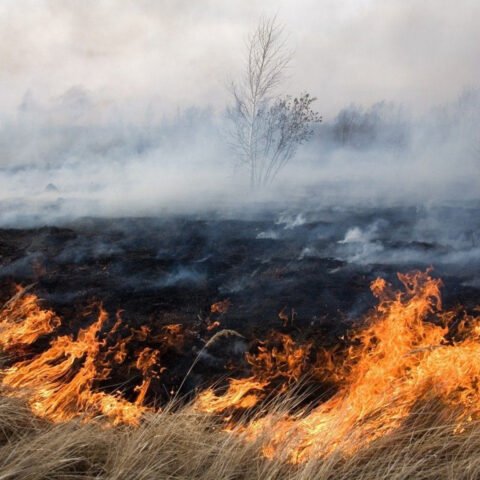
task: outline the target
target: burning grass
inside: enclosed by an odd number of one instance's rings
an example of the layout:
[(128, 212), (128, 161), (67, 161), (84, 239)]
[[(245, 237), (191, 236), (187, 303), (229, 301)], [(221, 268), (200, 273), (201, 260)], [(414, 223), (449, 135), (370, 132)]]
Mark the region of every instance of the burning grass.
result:
[[(129, 396), (124, 390), (104, 391), (100, 386), (116, 366), (126, 362), (128, 345), (133, 338), (146, 340), (150, 332), (133, 330), (121, 339), (115, 337), (121, 318), (109, 329), (107, 313), (100, 307), (96, 319), (74, 334), (54, 336), (62, 321), (54, 313), (43, 308), (36, 297), (21, 288), (0, 313), (0, 342), (7, 357), (0, 379), (3, 397), (0, 408), (3, 462), (0, 478), (287, 478), (297, 479), (328, 478), (477, 478), (480, 472), (480, 318), (475, 312), (443, 311), (440, 292), (441, 281), (430, 276), (430, 272), (414, 272), (398, 276), (403, 288), (396, 290), (380, 278), (370, 285), (379, 305), (344, 337), (341, 345), (328, 349), (317, 347), (310, 341), (300, 343), (277, 331), (246, 356), (250, 376), (231, 379), (225, 389), (207, 388), (189, 402), (174, 401), (156, 410), (147, 401), (151, 381), (161, 379), (164, 370), (162, 358), (170, 347), (179, 349), (187, 335), (180, 325), (168, 325), (146, 346), (140, 342), (134, 353), (135, 361), (131, 366), (141, 377)], [(330, 385), (330, 390), (312, 399), (312, 385)], [(43, 337), (54, 335), (42, 351), (33, 348)]]

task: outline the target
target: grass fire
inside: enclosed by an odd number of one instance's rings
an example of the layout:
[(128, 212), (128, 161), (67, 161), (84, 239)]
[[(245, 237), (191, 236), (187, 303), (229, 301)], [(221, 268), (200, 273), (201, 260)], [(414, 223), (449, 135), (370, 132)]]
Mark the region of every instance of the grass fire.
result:
[[(137, 330), (123, 324), (120, 311), (112, 320), (100, 304), (92, 308), (84, 320), (86, 326), (68, 334), (62, 334), (63, 319), (45, 307), (31, 289), (17, 286), (15, 295), (5, 303), (0, 315), (0, 340), (4, 357), (0, 374), (2, 403), (5, 412), (14, 405), (12, 398), (21, 402), (19, 418), (31, 416), (27, 423), (35, 439), (66, 431), (79, 422), (74, 434), (98, 435), (95, 441), (112, 442), (119, 438), (155, 435), (177, 419), (198, 435), (199, 429), (218, 446), (226, 444), (224, 454), (243, 456), (255, 448), (263, 459), (257, 458), (251, 468), (264, 468), (272, 477), (291, 469), (290, 475), (303, 476), (316, 464), (320, 475), (341, 475), (349, 479), (366, 468), (373, 476), (377, 468), (386, 468), (381, 452), (393, 463), (416, 447), (429, 451), (428, 437), (432, 437), (429, 455), (446, 455), (445, 446), (451, 444), (458, 461), (462, 460), (458, 445), (476, 439), (480, 414), (479, 401), (480, 309), (470, 313), (459, 307), (453, 310), (442, 310), (441, 280), (426, 272), (416, 271), (397, 275), (402, 287), (396, 290), (380, 277), (370, 284), (378, 304), (346, 332), (339, 343), (330, 348), (315, 345), (314, 341), (298, 343), (288, 335), (273, 330), (267, 340), (254, 339), (257, 346), (252, 353), (247, 353), (248, 377), (225, 379), (226, 386), (205, 386), (190, 397), (177, 397), (163, 405), (148, 401), (151, 380), (162, 381), (162, 357), (171, 349), (181, 356), (189, 337), (198, 337), (198, 332), (187, 332), (179, 325), (165, 325), (159, 334), (153, 334), (147, 327)], [(126, 363), (125, 373), (137, 383), (133, 388), (113, 387), (109, 382), (112, 370)], [(148, 456), (144, 468), (169, 474), (169, 465), (160, 451), (158, 456)], [(14, 452), (29, 438), (21, 435), (18, 439), (6, 437), (2, 448)], [(224, 473), (248, 476), (254, 472), (230, 461)], [(84, 458), (94, 468), (104, 469), (112, 460), (105, 454), (96, 459)], [(401, 476), (404, 469), (418, 467), (408, 462), (391, 466), (393, 475)], [(223, 332), (213, 333), (207, 328), (201, 342), (207, 344)], [(76, 463), (72, 458), (59, 458), (56, 467), (63, 471), (62, 461)], [(18, 468), (18, 476), (26, 475), (20, 463), (10, 468)], [(210, 310), (222, 313), (226, 310), (215, 305)], [(410, 462), (420, 462), (416, 452)], [(448, 444), (439, 447), (440, 438)]]
[(0, 15), (0, 480), (480, 480), (480, 38), (478, 1), (349, 0), (209, 1), (1, 0)]

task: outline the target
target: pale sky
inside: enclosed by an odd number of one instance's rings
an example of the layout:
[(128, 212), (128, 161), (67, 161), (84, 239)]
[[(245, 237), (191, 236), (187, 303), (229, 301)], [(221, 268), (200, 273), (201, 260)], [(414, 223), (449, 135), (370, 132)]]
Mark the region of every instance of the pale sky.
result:
[(0, 7), (0, 105), (3, 116), (14, 111), (28, 90), (38, 102), (51, 102), (73, 86), (79, 86), (88, 91), (99, 104), (153, 105), (167, 114), (192, 105), (222, 109), (228, 100), (225, 84), (241, 71), (246, 36), (253, 29), (261, 15), (276, 15), (289, 34), (289, 42), (296, 51), (285, 91), (293, 94), (307, 91), (318, 97), (318, 107), (324, 115), (334, 114), (340, 108), (352, 102), (367, 105), (382, 99), (399, 102), (419, 110), (454, 99), (463, 88), (478, 87), (480, 83), (480, 2), (476, 0), (159, 0), (2, 0)]

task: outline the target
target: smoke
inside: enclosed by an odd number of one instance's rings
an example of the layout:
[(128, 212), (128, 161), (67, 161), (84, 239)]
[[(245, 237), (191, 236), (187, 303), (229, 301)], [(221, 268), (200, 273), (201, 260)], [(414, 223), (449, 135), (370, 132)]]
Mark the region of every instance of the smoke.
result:
[(125, 0), (120, 8), (112, 1), (5, 0), (0, 7), (0, 28), (2, 39), (0, 50), (2, 69), (0, 100), (3, 112), (13, 112), (24, 92), (30, 89), (43, 101), (58, 96), (76, 84), (99, 94), (107, 101), (124, 104), (139, 99), (145, 104), (154, 104), (168, 114), (193, 105), (223, 108), (228, 94), (221, 88), (224, 82), (241, 71), (245, 37), (252, 29), (261, 15), (276, 15), (284, 23), (295, 55), (290, 75), (289, 89), (296, 92), (306, 89), (321, 98), (323, 114), (331, 116), (352, 101), (367, 105), (386, 98), (422, 110), (453, 99), (463, 88), (475, 86), (480, 74), (478, 60), (480, 37), (476, 20), (480, 12), (480, 5), (474, 0), (463, 0), (453, 3), (447, 0), (394, 0), (387, 2), (379, 0), (265, 0), (261, 2), (208, 0), (193, 2), (173, 0)]
[(227, 148), (221, 133), (221, 119), (207, 109), (191, 108), (168, 118), (147, 109), (136, 118), (132, 118), (130, 109), (122, 110), (115, 105), (104, 105), (90, 93), (79, 87), (74, 87), (47, 104), (38, 104), (30, 93), (25, 96), (18, 109), (15, 119), (4, 123), (0, 131), (0, 147), (2, 162), (0, 169), (1, 195), (0, 223), (29, 225), (47, 221), (54, 222), (85, 215), (101, 215), (108, 216), (154, 214), (171, 211), (180, 211), (193, 203), (199, 208), (211, 205), (218, 191), (227, 191), (231, 182), (231, 165), (225, 161)]
[(457, 204), (477, 202), (480, 182), (480, 90), (469, 90), (463, 92), (453, 101), (429, 110), (418, 116), (404, 107), (391, 103), (379, 102), (367, 107), (352, 105), (344, 108), (335, 116), (319, 126), (314, 139), (303, 151), (303, 159), (290, 164), (283, 177), (285, 191), (289, 180), (296, 175), (297, 182), (306, 185), (327, 204), (355, 204), (359, 202), (378, 206), (391, 204), (412, 205), (430, 205), (442, 203)]
[[(207, 1), (197, 2), (124, 2), (121, 9), (109, 2), (5, 1), (0, 8), (2, 74), (0, 84), (0, 226), (23, 226), (64, 222), (79, 216), (134, 216), (219, 210), (225, 214), (248, 215), (262, 207), (285, 211), (285, 228), (294, 228), (302, 218), (301, 209), (333, 205), (446, 204), (478, 201), (480, 152), (480, 95), (476, 89), (464, 89), (479, 76), (477, 14), (480, 8), (474, 1), (463, 0), (453, 8), (446, 2), (325, 1), (320, 5), (312, 0), (252, 3)], [(317, 97), (316, 107), (324, 118), (310, 143), (304, 147), (270, 187), (254, 195), (248, 192), (246, 174), (235, 162), (225, 134), (225, 107), (229, 100), (225, 82), (241, 73), (245, 37), (262, 14), (276, 14), (284, 24), (296, 53), (285, 90), (294, 93), (307, 90)]]
[(0, 131), (0, 150), (2, 161), (0, 172), (0, 225), (30, 225), (60, 222), (81, 216), (134, 216), (215, 210), (242, 213), (250, 212), (259, 206), (281, 208), (292, 207), (295, 213), (278, 219), (288, 230), (305, 221), (297, 209), (298, 205), (316, 206), (364, 204), (368, 205), (461, 203), (478, 201), (480, 140), (478, 136), (480, 121), (480, 94), (475, 91), (463, 94), (454, 102), (415, 118), (396, 105), (381, 103), (370, 107), (348, 106), (318, 127), (311, 142), (300, 149), (298, 154), (270, 187), (254, 195), (248, 193), (247, 176), (240, 166), (236, 165), (225, 134), (225, 116), (210, 109), (190, 108), (169, 118), (147, 109), (135, 119), (115, 105), (105, 106), (90, 93), (76, 86), (47, 104), (39, 104), (31, 94), (26, 94), (19, 106), (14, 120), (4, 122)]

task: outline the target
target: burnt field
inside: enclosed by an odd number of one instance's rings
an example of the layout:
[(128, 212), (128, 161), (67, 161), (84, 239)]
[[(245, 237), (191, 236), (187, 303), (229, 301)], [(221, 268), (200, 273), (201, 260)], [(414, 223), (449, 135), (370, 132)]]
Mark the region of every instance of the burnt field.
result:
[(331, 321), (335, 324), (357, 317), (374, 304), (367, 290), (370, 282), (379, 276), (392, 280), (397, 272), (432, 267), (434, 275), (444, 279), (446, 304), (475, 302), (480, 286), (480, 219), (476, 208), (426, 208), (404, 208), (369, 209), (337, 208), (315, 211), (258, 214), (248, 219), (226, 218), (220, 215), (172, 216), (165, 218), (86, 218), (54, 226), (25, 229), (0, 229), (0, 272), (4, 295), (12, 283), (31, 284), (54, 307), (67, 314), (68, 308), (81, 307), (93, 300), (102, 301), (107, 309), (123, 308), (125, 315), (141, 321), (189, 323), (209, 312), (212, 303), (227, 299), (231, 304), (224, 326), (262, 331), (277, 326), (280, 311), (291, 316), (292, 310), (298, 327), (305, 328)]
[(233, 478), (374, 478), (393, 474), (395, 478), (477, 478), (478, 466), (480, 377), (479, 256), (479, 223), (477, 206), (449, 207), (327, 208), (295, 208), (141, 218), (83, 218), (35, 228), (3, 228), (0, 232), (1, 275), (0, 342), (0, 419), (5, 463), (15, 479), (36, 464), (72, 478), (223, 478), (226, 471)]
[(0, 480), (440, 480), (480, 480), (480, 54), (479, 1), (429, 2), (364, 0), (187, 2), (138, 0), (117, 5), (108, 0), (78, 2), (5, 0), (0, 3), (1, 32), (0, 145)]
[[(313, 342), (318, 346), (327, 347), (338, 344), (347, 330), (357, 323), (377, 303), (368, 286), (379, 276), (398, 286), (397, 273), (432, 268), (432, 275), (443, 279), (443, 302), (446, 309), (461, 307), (470, 311), (478, 304), (480, 285), (480, 237), (478, 209), (463, 207), (421, 208), (393, 207), (384, 208), (344, 208), (268, 211), (252, 214), (169, 216), (165, 218), (85, 218), (53, 226), (24, 229), (0, 229), (1, 297), (5, 302), (13, 295), (15, 285), (27, 286), (63, 319), (60, 332), (70, 334), (89, 324), (96, 308), (101, 304), (112, 320), (102, 328), (106, 331), (112, 328), (117, 312), (125, 329), (116, 336), (125, 338), (134, 330), (148, 329), (148, 335), (139, 335), (128, 353), (134, 360), (140, 343), (156, 349), (164, 327), (180, 324), (185, 333), (181, 347), (166, 348), (162, 357), (162, 374), (148, 387), (149, 402), (167, 401), (180, 385), (195, 360), (197, 364), (184, 383), (182, 393), (232, 375), (243, 376), (249, 371), (243, 355), (256, 350), (259, 341), (279, 342), (271, 337), (271, 331), (286, 334), (298, 343)], [(138, 385), (138, 379), (127, 367), (117, 366), (105, 386), (108, 390), (121, 383), (127, 392)], [(208, 340), (222, 330), (230, 333), (204, 349)]]

